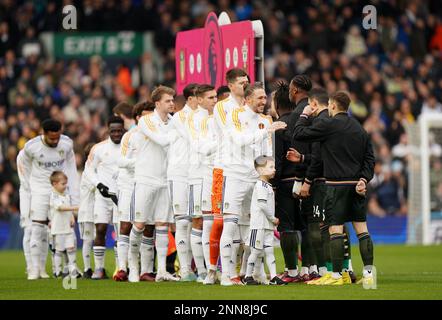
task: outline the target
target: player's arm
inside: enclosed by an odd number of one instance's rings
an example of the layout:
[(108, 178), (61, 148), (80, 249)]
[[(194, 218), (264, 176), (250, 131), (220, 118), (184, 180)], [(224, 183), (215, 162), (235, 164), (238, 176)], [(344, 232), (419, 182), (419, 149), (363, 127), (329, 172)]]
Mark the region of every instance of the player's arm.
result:
[(188, 120), (183, 112), (179, 111), (181, 112), (176, 113), (172, 118), (171, 123), (173, 127), (176, 131), (176, 134), (186, 140), (189, 141), (191, 137), (189, 135), (188, 129), (187, 124), (188, 126)]
[(79, 185), (79, 177), (77, 169), (74, 151), (72, 146), (68, 152), (66, 158), (66, 174), (68, 178), (69, 193), (71, 197), (72, 201), (73, 204), (78, 205), (79, 203), (80, 188)]
[(119, 168), (122, 168), (131, 169), (134, 167), (136, 159), (134, 158), (130, 158), (131, 152), (130, 147), (131, 139), (134, 135), (132, 133), (128, 132), (123, 137), (122, 141), (120, 145), (120, 156), (117, 162)]
[(306, 142), (317, 142), (324, 141), (326, 138), (332, 131), (331, 123), (332, 119), (329, 118), (325, 119), (319, 119), (312, 124), (309, 120), (308, 115), (302, 114), (296, 123), (293, 136), (293, 140), (298, 140)]
[(246, 133), (241, 122), (239, 118), (238, 112), (234, 111), (228, 115), (226, 125), (226, 130), (227, 134), (231, 137), (231, 141), (237, 146), (241, 147), (255, 143), (262, 143), (262, 142), (268, 134), (270, 132), (269, 128), (260, 129), (256, 129), (253, 133)]
[(29, 193), (30, 191), (30, 174), (32, 166), (32, 162), (30, 158), (25, 155), (25, 151), (23, 149), (23, 152), (20, 152), (17, 158), (17, 171), (19, 178), (20, 183), (20, 187), (26, 192)]
[(316, 142), (312, 143), (312, 150), (310, 158), (310, 163), (307, 169), (306, 174), (306, 178), (304, 182), (310, 184), (311, 184), (314, 179), (320, 177), (322, 170), (322, 164), (321, 153), (320, 144), (319, 142)]
[(167, 134), (159, 132), (159, 130), (153, 121), (152, 122), (148, 115), (144, 115), (140, 120), (138, 125), (141, 132), (155, 143), (165, 148), (166, 148), (172, 143), (176, 140), (177, 135), (175, 130), (170, 130)]
[(80, 209), (79, 208), (78, 206), (64, 206), (62, 205), (57, 207), (57, 210), (61, 212), (74, 212), (72, 211), (76, 212)]
[(200, 136), (198, 145), (197, 152), (205, 156), (206, 156), (210, 155), (217, 151), (218, 139), (214, 138), (210, 133), (214, 132), (215, 129), (210, 127), (209, 120), (206, 118), (201, 121), (200, 128)]
[(257, 199), (257, 205), (260, 210), (265, 216), (269, 222), (274, 223), (276, 222), (276, 218), (273, 214), (271, 209), (268, 204), (268, 199), (269, 195), (267, 189), (264, 187), (259, 187), (257, 190), (258, 194)]
[(366, 144), (364, 157), (362, 167), (360, 173), (360, 178), (358, 183), (356, 189), (360, 194), (365, 194), (367, 187), (368, 182), (373, 178), (374, 173), (375, 159), (372, 145), (370, 139), (366, 133)]

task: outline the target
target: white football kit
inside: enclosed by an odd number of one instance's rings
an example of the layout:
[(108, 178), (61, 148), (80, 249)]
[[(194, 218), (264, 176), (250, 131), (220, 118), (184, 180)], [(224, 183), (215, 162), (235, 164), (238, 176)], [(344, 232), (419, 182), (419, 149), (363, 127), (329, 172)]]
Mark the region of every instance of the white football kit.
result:
[(80, 184), (80, 201), (77, 221), (79, 225), (80, 237), (83, 240), (93, 240), (95, 237), (94, 214), (94, 207), (96, 187), (88, 176), (86, 170), (82, 174)]
[(43, 136), (41, 135), (32, 139), (25, 144), (23, 155), (23, 167), (25, 171), (30, 172), (29, 177), (29, 186), (31, 194), (31, 203), (30, 216), (32, 220), (41, 221), (47, 221), (49, 212), (49, 199), (52, 187), (49, 178), (53, 171), (62, 171), (68, 176), (68, 191), (72, 198), (72, 201), (76, 206), (79, 202), (79, 182), (74, 153), (72, 140), (65, 135), (61, 135), (60, 140), (57, 146), (53, 148), (46, 145), (43, 140)]
[(30, 176), (24, 163), (23, 164), (24, 158), (23, 160), (24, 154), (23, 148), (18, 154), (16, 159), (17, 165), (17, 171), (20, 183), (19, 193), (20, 203), (19, 202), (20, 208), (20, 225), (23, 229), (31, 226), (32, 221), (30, 217), (30, 213), (31, 197), (29, 181)]
[(54, 190), (50, 195), (50, 210), (49, 219), (51, 222), (51, 234), (53, 237), (53, 242), (55, 246), (55, 251), (63, 251), (69, 248), (72, 248), (76, 246), (76, 239), (74, 230), (71, 224), (71, 220), (74, 214), (70, 211), (60, 211), (59, 208), (63, 206), (71, 206), (71, 197), (67, 194), (61, 194)]
[(176, 138), (176, 133), (170, 127), (171, 115), (168, 116), (168, 121), (164, 123), (156, 109), (153, 113), (143, 116), (139, 121), (138, 125), (144, 143), (140, 144), (140, 148), (137, 154), (135, 165), (135, 189), (134, 200), (135, 216), (133, 221), (152, 225), (156, 222), (173, 223), (173, 216), (170, 204), (169, 194), (167, 186), (167, 154), (170, 144), (174, 142)]
[[(85, 170), (89, 179), (90, 179), (94, 186), (96, 186), (100, 183), (104, 184), (111, 190), (116, 190), (116, 174), (118, 171), (118, 167), (117, 163), (120, 152), (120, 145), (112, 142), (110, 138), (109, 138), (93, 146), (91, 150), (87, 161), (85, 165)], [(114, 204), (110, 198), (104, 198), (96, 188), (95, 192), (94, 213), (94, 224), (107, 224), (111, 223), (114, 209)]]

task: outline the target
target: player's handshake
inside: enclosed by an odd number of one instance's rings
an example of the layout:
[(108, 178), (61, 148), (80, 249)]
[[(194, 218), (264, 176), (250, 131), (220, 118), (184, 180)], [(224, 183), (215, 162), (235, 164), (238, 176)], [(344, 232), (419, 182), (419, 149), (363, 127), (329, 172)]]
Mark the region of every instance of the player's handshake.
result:
[(285, 129), (287, 126), (288, 125), (284, 122), (280, 121), (275, 121), (277, 122), (273, 122), (267, 129), (269, 133), (272, 133), (279, 130)]

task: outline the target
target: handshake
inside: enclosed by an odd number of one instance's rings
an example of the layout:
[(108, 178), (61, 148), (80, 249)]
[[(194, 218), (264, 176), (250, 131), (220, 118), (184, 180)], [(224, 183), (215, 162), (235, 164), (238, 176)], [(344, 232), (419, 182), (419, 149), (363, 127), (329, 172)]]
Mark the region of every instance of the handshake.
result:
[(118, 205), (118, 199), (115, 193), (109, 192), (109, 187), (101, 183), (98, 183), (96, 187), (97, 187), (97, 189), (104, 198), (109, 198), (116, 204), (114, 205)]

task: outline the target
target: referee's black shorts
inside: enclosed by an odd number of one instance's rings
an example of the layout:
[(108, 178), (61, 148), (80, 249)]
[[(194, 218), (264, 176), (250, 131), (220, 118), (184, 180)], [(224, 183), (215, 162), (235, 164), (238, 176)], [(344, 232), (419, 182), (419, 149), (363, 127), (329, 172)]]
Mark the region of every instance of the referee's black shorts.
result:
[(294, 198), (292, 194), (293, 181), (280, 181), (277, 185), (275, 192), (275, 216), (281, 221), (276, 229), (280, 232), (293, 232), (298, 230), (301, 231), (306, 227), (302, 220), (300, 207), (300, 203), (299, 199)]

